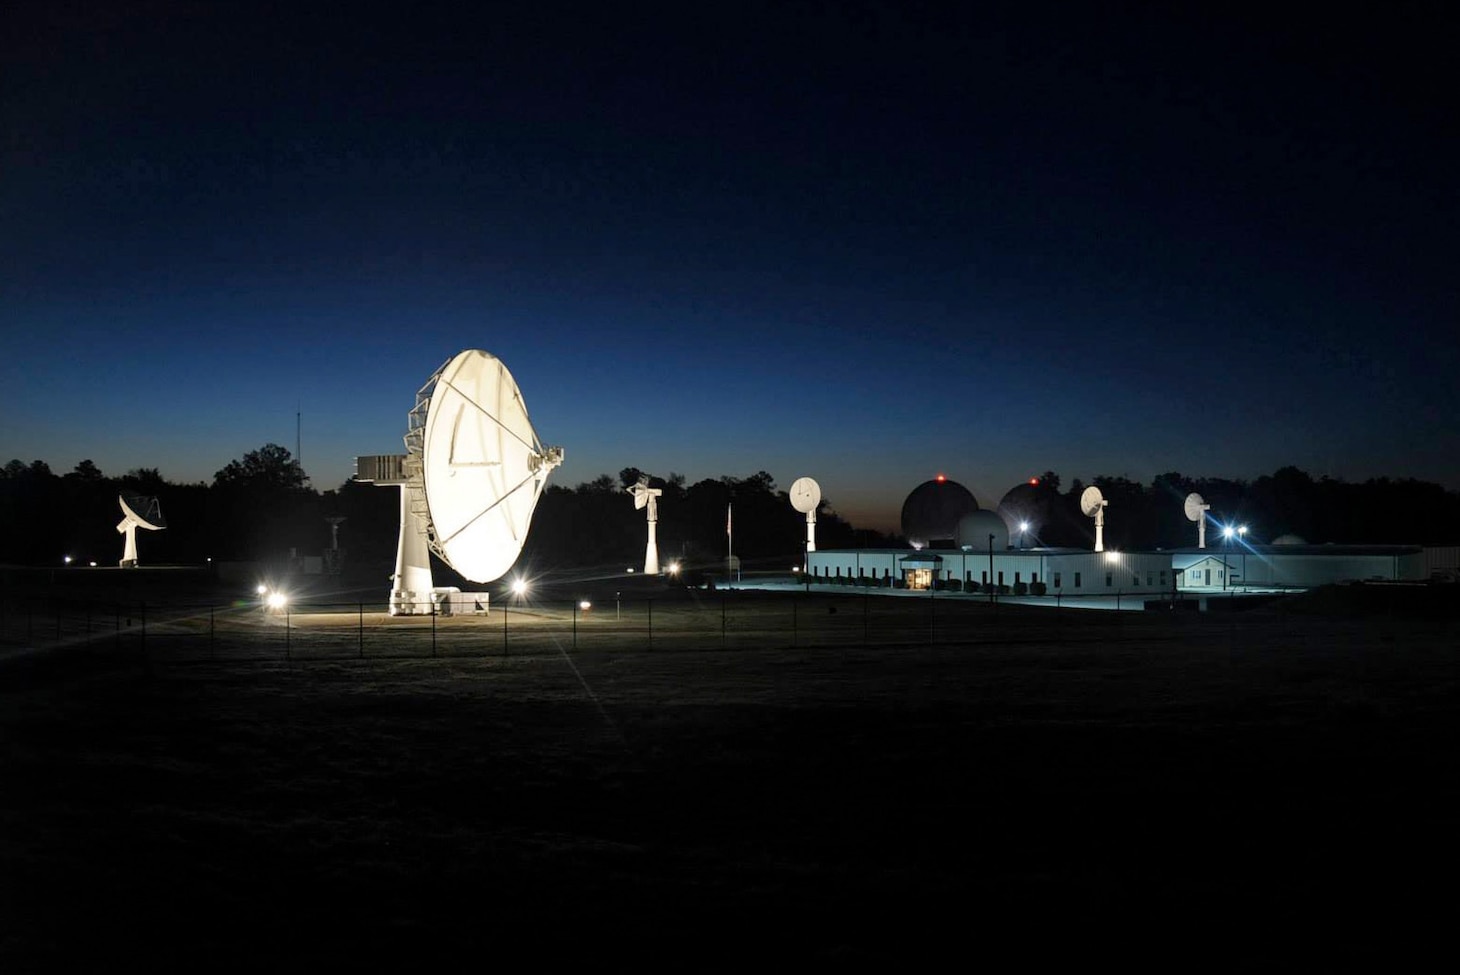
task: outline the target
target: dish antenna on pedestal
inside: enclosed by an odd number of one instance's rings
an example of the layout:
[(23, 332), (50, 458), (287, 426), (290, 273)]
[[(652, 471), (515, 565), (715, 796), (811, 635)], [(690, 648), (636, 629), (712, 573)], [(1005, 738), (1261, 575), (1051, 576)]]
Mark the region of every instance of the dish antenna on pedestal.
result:
[(1198, 523), (1199, 529), (1199, 548), (1205, 549), (1205, 513), (1210, 507), (1199, 493), (1193, 492), (1186, 497), (1184, 504), (1184, 512), (1188, 520)]
[(821, 500), (821, 491), (818, 483), (812, 477), (800, 477), (792, 483), (789, 493), (789, 498), (794, 509), (806, 515), (807, 530), (806, 553), (816, 552), (815, 539), (816, 510)]
[(153, 497), (119, 495), (119, 503), (124, 515), (116, 530), (125, 537), (123, 555), (118, 564), (122, 567), (136, 567), (138, 563), (136, 543), (136, 529), (140, 527), (149, 530), (161, 530), (167, 527), (160, 510), (158, 499)]
[(451, 358), (427, 380), (407, 418), (406, 454), (357, 457), (357, 479), (401, 487), (400, 539), (390, 598), (391, 615), (434, 612), (428, 551), (467, 579), (481, 584), (501, 578), (521, 553), (533, 511), (551, 471), (563, 462), (562, 448), (542, 446), (535, 433), (518, 386), (501, 360), (483, 350), (467, 350)]
[(1086, 516), (1094, 518), (1096, 531), (1094, 552), (1104, 552), (1103, 540), (1104, 510), (1108, 504), (1099, 488), (1092, 485), (1084, 490), (1080, 499), (1080, 505), (1083, 512)]
[(636, 510), (647, 508), (648, 536), (643, 574), (656, 575), (660, 573), (658, 557), (656, 532), (657, 528), (657, 500), (663, 493), (662, 489), (649, 487), (649, 476), (641, 475), (636, 484), (624, 489), (633, 495)]

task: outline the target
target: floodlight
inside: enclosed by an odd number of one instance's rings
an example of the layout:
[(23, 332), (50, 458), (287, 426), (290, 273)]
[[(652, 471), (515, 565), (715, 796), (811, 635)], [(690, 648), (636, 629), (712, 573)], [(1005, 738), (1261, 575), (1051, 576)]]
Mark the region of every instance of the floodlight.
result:
[(280, 609), (286, 606), (288, 599), (286, 594), (279, 591), (273, 591), (268, 594), (266, 601), (269, 608), (274, 609)]
[(527, 584), (524, 579), (519, 578), (514, 580), (511, 587), (514, 594), (521, 595), (525, 593), (527, 589)]
[(1230, 539), (1234, 533), (1234, 529), (1230, 526), (1223, 526), (1222, 533), (1225, 538)]
[(580, 610), (585, 611), (590, 610), (592, 605), (590, 601), (585, 599), (580, 601), (578, 605)]
[(680, 573), (680, 564), (677, 560), (669, 564), (668, 569), (669, 574), (676, 576)]
[(63, 559), (64, 564), (69, 565), (72, 561), (72, 557), (69, 555), (65, 555)]
[(268, 591), (267, 587), (263, 584), (258, 584), (255, 591), (257, 595), (264, 596)]
[(1108, 563), (1114, 563), (1120, 561), (1120, 554), (1118, 551), (1110, 550), (1105, 553), (1105, 561)]

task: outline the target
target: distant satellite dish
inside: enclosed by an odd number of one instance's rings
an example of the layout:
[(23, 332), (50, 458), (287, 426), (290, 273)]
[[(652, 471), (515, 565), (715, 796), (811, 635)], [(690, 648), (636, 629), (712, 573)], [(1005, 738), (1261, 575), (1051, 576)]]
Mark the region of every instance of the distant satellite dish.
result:
[(125, 518), (117, 525), (117, 531), (124, 536), (124, 554), (118, 565), (125, 567), (136, 567), (138, 563), (136, 543), (136, 531), (138, 527), (149, 530), (161, 530), (167, 527), (160, 510), (158, 498), (133, 495), (119, 495), (119, 503)]
[(816, 511), (822, 497), (818, 482), (812, 478), (803, 476), (793, 481), (789, 493), (789, 498), (794, 509), (806, 515), (807, 533), (806, 552), (816, 552), (815, 535)]
[(468, 580), (485, 584), (503, 576), (520, 554), (534, 510), (550, 471), (562, 463), (563, 449), (541, 445), (532, 426), (520, 390), (502, 361), (482, 350), (467, 350), (446, 361), (418, 392), (404, 437), (407, 454), (357, 457), (357, 480), (401, 486), (401, 530), (390, 604), (391, 615), (434, 612), (428, 550)]
[(1205, 548), (1205, 513), (1210, 507), (1199, 493), (1192, 492), (1186, 498), (1184, 504), (1184, 513), (1188, 520), (1198, 523), (1199, 529), (1199, 548)]
[(1104, 511), (1108, 504), (1099, 488), (1092, 485), (1084, 490), (1080, 499), (1080, 505), (1084, 514), (1095, 519), (1096, 537), (1094, 552), (1103, 552), (1103, 535)]
[(641, 475), (636, 484), (624, 489), (633, 495), (636, 510), (647, 508), (648, 538), (646, 545), (644, 573), (650, 575), (656, 575), (660, 573), (657, 549), (657, 498), (663, 495), (662, 489), (650, 488), (648, 475)]

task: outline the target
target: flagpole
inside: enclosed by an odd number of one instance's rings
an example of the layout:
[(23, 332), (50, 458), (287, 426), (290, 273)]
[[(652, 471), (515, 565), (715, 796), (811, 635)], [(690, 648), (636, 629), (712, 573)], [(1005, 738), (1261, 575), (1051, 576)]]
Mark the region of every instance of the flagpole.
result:
[(727, 586), (733, 579), (733, 503), (727, 503)]

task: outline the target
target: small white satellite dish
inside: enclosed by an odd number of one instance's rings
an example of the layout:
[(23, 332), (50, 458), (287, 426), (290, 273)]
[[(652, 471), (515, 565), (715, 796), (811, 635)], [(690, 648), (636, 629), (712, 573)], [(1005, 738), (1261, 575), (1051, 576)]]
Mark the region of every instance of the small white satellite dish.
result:
[(160, 506), (157, 497), (151, 497), (119, 495), (119, 503), (125, 518), (117, 525), (117, 531), (124, 536), (124, 553), (118, 564), (123, 567), (136, 567), (138, 563), (136, 543), (136, 529), (140, 527), (149, 530), (161, 530), (167, 527), (160, 510)]
[(1199, 529), (1199, 548), (1205, 549), (1205, 512), (1209, 510), (1210, 506), (1199, 493), (1193, 492), (1186, 497), (1184, 504), (1184, 513), (1188, 520), (1198, 523)]
[(657, 549), (657, 498), (663, 495), (662, 489), (649, 487), (649, 476), (641, 475), (636, 484), (624, 489), (633, 495), (636, 510), (647, 509), (648, 536), (645, 559), (644, 573), (648, 575), (656, 575), (660, 572)]
[(1094, 552), (1104, 552), (1103, 539), (1104, 511), (1108, 504), (1099, 488), (1092, 485), (1083, 491), (1080, 500), (1081, 509), (1086, 516), (1095, 518), (1096, 537)]
[(815, 539), (816, 510), (822, 500), (821, 490), (817, 481), (810, 477), (802, 476), (793, 482), (789, 491), (790, 502), (795, 510), (806, 515), (807, 532), (806, 553), (816, 552)]
[(396, 570), (392, 577), (390, 612), (394, 615), (434, 612), (428, 550), (465, 578), (482, 584), (501, 578), (521, 553), (533, 511), (551, 471), (563, 462), (562, 448), (542, 446), (535, 433), (518, 386), (501, 360), (483, 350), (467, 350), (451, 358), (427, 380), (407, 418), (406, 454), (357, 457), (357, 480), (401, 486), (401, 525)]

